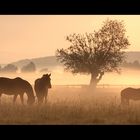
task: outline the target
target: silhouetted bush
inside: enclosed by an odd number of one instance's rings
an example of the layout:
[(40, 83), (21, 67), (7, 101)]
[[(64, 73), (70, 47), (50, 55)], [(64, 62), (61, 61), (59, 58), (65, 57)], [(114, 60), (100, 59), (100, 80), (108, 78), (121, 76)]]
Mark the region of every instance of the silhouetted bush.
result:
[(30, 62), (30, 63), (26, 65), (21, 68), (21, 72), (35, 72), (36, 71), (36, 67), (34, 63), (32, 62)]
[(9, 73), (16, 73), (18, 69), (15, 65), (11, 64), (9, 64), (4, 67), (2, 69), (0, 65), (0, 72), (3, 72), (6, 73), (4, 72)]

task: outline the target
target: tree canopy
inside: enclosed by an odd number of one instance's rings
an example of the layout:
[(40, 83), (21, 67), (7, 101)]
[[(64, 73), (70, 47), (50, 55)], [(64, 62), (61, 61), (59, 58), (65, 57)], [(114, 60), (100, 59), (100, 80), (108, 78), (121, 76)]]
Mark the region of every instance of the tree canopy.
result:
[(124, 26), (123, 21), (111, 20), (107, 19), (104, 23), (102, 27), (97, 31), (92, 32), (94, 33), (77, 34), (75, 33), (70, 35), (66, 37), (66, 40), (70, 42), (71, 45), (66, 49), (62, 48), (63, 49), (57, 49), (56, 54), (57, 57), (60, 62), (65, 64), (64, 65), (66, 70), (70, 70), (73, 73), (87, 73), (92, 75), (92, 80), (96, 81), (96, 84), (101, 79), (105, 72), (110, 72), (114, 71), (119, 72), (120, 70), (120, 64), (123, 62), (124, 58), (124, 52), (123, 50), (127, 48), (130, 44), (129, 43), (128, 38), (125, 34), (126, 31)]

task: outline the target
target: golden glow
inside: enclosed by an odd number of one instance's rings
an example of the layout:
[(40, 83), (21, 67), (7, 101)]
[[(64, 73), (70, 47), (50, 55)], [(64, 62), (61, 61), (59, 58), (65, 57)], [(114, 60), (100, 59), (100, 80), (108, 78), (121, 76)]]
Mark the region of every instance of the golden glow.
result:
[[(0, 53), (1, 51), (0, 60), (0, 64), (8, 63), (22, 59), (39, 57), (55, 55), (56, 49), (61, 48), (65, 48), (69, 46), (65, 40), (66, 36), (72, 33), (79, 33), (92, 32), (99, 29), (107, 18), (112, 19), (123, 20), (126, 28), (126, 33), (129, 38), (131, 45), (126, 51), (140, 51), (140, 38), (139, 40), (140, 34), (140, 15), (25, 15), (0, 15)], [(139, 71), (134, 72), (129, 70), (124, 70), (121, 75), (113, 73), (107, 74), (103, 77), (99, 84), (111, 84), (124, 85), (128, 84), (132, 85), (135, 84), (135, 85), (140, 83), (140, 80), (138, 79)], [(78, 75), (74, 76), (70, 73), (64, 73), (58, 69), (53, 72), (52, 76), (52, 80), (53, 84), (65, 84), (63, 85), (72, 84), (89, 84), (90, 79), (90, 75)], [(20, 75), (18, 75), (28, 80), (32, 83), (35, 79), (35, 77)], [(65, 79), (62, 79), (65, 74)], [(40, 75), (37, 75), (37, 79)]]
[(140, 51), (140, 41), (139, 36), (140, 38), (140, 29), (139, 31), (140, 25), (140, 16), (138, 15), (25, 15), (1, 15), (0, 18), (0, 53), (1, 51), (0, 59), (0, 63), (7, 63), (19, 60), (20, 59), (30, 58), (37, 57), (54, 55), (57, 48), (62, 48), (67, 47), (66, 40), (65, 42), (65, 37), (71, 33), (80, 33), (91, 32), (101, 27), (104, 20), (108, 18), (112, 19), (123, 20), (126, 26), (127, 34), (129, 38), (131, 45), (129, 49), (126, 51)]

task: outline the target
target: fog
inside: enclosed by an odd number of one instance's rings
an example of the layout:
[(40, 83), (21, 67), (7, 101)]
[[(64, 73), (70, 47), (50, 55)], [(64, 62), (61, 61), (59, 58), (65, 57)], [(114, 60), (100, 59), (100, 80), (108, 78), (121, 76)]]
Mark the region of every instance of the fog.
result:
[[(128, 69), (122, 69), (121, 74), (113, 73), (105, 73), (102, 79), (99, 83), (96, 90), (92, 91), (84, 86), (69, 86), (72, 85), (88, 85), (90, 80), (90, 75), (79, 75), (81, 74), (74, 75), (69, 72), (66, 72), (61, 68), (58, 67), (48, 73), (52, 72), (51, 73), (51, 78), (52, 88), (48, 90), (47, 103), (40, 107), (35, 105), (37, 105), (37, 98), (34, 105), (34, 106), (28, 108), (27, 106), (20, 106), (21, 102), (19, 96), (18, 97), (16, 103), (17, 106), (12, 105), (13, 97), (8, 95), (3, 94), (1, 99), (0, 114), (1, 123), (13, 123), (17, 124), (21, 123), (32, 124), (95, 124), (99, 123), (104, 124), (122, 124), (135, 123), (140, 122), (139, 117), (140, 113), (139, 108), (140, 102), (130, 101), (130, 107), (121, 108), (120, 106), (121, 100), (120, 93), (122, 89), (129, 86), (134, 87), (140, 87), (140, 81), (138, 76), (140, 73), (140, 71), (136, 70)], [(8, 73), (2, 74), (1, 72), (1, 76), (11, 78), (20, 77), (28, 81), (33, 85), (35, 80), (43, 75), (45, 73), (34, 72), (36, 73), (22, 73), (12, 74)], [(25, 105), (26, 104), (27, 98), (26, 93), (24, 96)]]
[[(132, 69), (128, 69), (124, 68), (122, 69), (120, 74), (113, 72), (109, 73), (105, 73), (105, 74), (101, 80), (98, 84), (101, 85), (140, 85), (140, 80), (138, 76), (140, 75), (140, 71), (138, 70)], [(88, 85), (90, 81), (90, 75), (78, 74), (75, 75), (69, 72), (66, 72), (61, 69), (57, 69), (52, 72), (52, 84), (57, 85)]]
[[(99, 85), (134, 85), (140, 85), (140, 81), (139, 77), (140, 73), (140, 70), (129, 69), (123, 68), (120, 74), (113, 72), (109, 73), (105, 73), (101, 80), (98, 84)], [(64, 69), (60, 67), (56, 67), (55, 69), (48, 72), (49, 73), (51, 73), (51, 81), (52, 85), (88, 85), (90, 81), (90, 75), (80, 74), (75, 74), (75, 75), (70, 72), (67, 72), (63, 70)], [(12, 74), (8, 73), (2, 74), (1, 72), (1, 77), (7, 77), (11, 78), (20, 77), (28, 81), (33, 85), (35, 80), (38, 78), (39, 78), (45, 73), (38, 72), (34, 72), (36, 73), (20, 73)]]

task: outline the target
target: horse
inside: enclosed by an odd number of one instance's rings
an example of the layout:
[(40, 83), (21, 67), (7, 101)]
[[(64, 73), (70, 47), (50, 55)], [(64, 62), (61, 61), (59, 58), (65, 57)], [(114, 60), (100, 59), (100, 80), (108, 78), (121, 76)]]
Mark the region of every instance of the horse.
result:
[(23, 78), (17, 77), (13, 79), (8, 78), (4, 77), (0, 77), (0, 101), (1, 99), (2, 94), (10, 95), (14, 95), (13, 102), (13, 104), (15, 104), (17, 96), (20, 95), (21, 102), (24, 106), (24, 101), (23, 97), (24, 93), (26, 93), (28, 97), (27, 103), (28, 105), (32, 105), (35, 101), (35, 97), (33, 91), (33, 89), (31, 85), (28, 81), (21, 79)]
[(129, 100), (140, 100), (140, 88), (136, 89), (129, 87), (130, 88), (123, 89), (121, 92), (121, 104), (124, 105), (129, 105)]
[(47, 99), (48, 89), (51, 88), (52, 88), (51, 83), (51, 77), (50, 79), (51, 74), (44, 74), (42, 77), (35, 80), (34, 87), (38, 101), (38, 104), (42, 104), (45, 97), (45, 105), (47, 101)]

